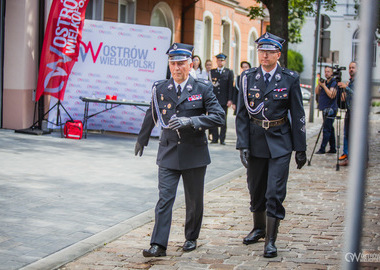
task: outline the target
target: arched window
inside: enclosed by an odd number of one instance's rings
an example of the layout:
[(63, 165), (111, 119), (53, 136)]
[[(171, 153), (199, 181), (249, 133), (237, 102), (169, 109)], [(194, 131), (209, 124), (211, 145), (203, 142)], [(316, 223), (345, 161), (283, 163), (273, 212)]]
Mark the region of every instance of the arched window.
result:
[(157, 26), (166, 27), (170, 29), (172, 33), (172, 38), (171, 43), (173, 39), (174, 41), (174, 17), (172, 11), (170, 7), (167, 3), (164, 2), (160, 2), (153, 8), (150, 23), (150, 25), (155, 26)]
[[(359, 38), (359, 29), (358, 29), (354, 32), (352, 42), (352, 61), (356, 61), (357, 63), (358, 57)], [(376, 66), (376, 62), (377, 44), (376, 37), (374, 34), (373, 43), (373, 53), (374, 53), (373, 64), (374, 68)]]
[(234, 38), (232, 48), (233, 46), (233, 55), (234, 59), (233, 68), (234, 74), (239, 74), (240, 72), (240, 34), (240, 30), (238, 25), (235, 21), (234, 28)]
[(204, 44), (203, 49), (204, 47), (203, 56), (203, 63), (208, 59), (212, 60), (212, 17), (211, 17), (207, 15), (204, 18)]
[(248, 44), (248, 61), (251, 63), (252, 67), (256, 67), (259, 66), (257, 52), (256, 48), (257, 48), (255, 41), (258, 37), (257, 33), (255, 28), (252, 28), (249, 33)]
[(222, 52), (226, 55), (228, 56), (226, 60), (226, 67), (230, 67), (230, 63), (231, 57), (230, 52), (231, 42), (231, 25), (229, 20), (227, 20), (223, 19), (222, 22)]

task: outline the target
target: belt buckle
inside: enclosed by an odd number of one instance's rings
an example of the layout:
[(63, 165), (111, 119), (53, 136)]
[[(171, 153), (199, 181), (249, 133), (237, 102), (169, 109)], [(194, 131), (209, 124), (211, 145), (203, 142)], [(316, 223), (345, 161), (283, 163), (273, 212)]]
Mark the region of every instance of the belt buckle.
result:
[(267, 130), (270, 126), (270, 121), (268, 120), (262, 120), (262, 128), (266, 129)]

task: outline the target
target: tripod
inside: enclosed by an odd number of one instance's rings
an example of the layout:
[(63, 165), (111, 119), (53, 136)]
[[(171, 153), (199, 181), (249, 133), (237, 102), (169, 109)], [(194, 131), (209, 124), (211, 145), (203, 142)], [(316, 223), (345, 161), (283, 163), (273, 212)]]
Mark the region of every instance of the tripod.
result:
[[(42, 118), (48, 122), (60, 127), (61, 138), (62, 136), (63, 138), (62, 123), (61, 115), (60, 111), (60, 107), (62, 107), (62, 108), (71, 120), (72, 122), (73, 120), (73, 119), (61, 102), (58, 98), (57, 104), (56, 102), (45, 114), (44, 114)], [(51, 122), (47, 121), (49, 120), (44, 118), (50, 113), (48, 112), (52, 111), (55, 107), (57, 107), (57, 116), (56, 121), (55, 123)], [(31, 128), (34, 128), (38, 122), (37, 120), (36, 122), (34, 122)]]
[(338, 114), (334, 117), (332, 117), (326, 116), (322, 124), (319, 132), (311, 155), (309, 160), (308, 161), (308, 166), (312, 165), (311, 164), (311, 161), (315, 151), (317, 145), (324, 126), (325, 119), (337, 119), (336, 124), (337, 122), (336, 127), (337, 130), (336, 135), (336, 141), (337, 139), (336, 146), (337, 150), (336, 152), (337, 156), (336, 163), (336, 169), (338, 172), (339, 168), (339, 159), (340, 141), (340, 137), (341, 121), (340, 123), (341, 117), (341, 110), (339, 110), (339, 116)]

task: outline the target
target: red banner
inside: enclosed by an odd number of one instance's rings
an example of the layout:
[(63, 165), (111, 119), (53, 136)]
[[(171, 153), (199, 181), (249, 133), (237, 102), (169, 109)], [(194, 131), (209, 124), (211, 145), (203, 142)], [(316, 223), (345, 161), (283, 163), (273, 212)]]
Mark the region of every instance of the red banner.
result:
[(40, 63), (38, 81), (36, 93), (36, 102), (43, 95), (51, 95), (63, 101), (67, 81), (73, 66), (77, 59), (79, 52), (79, 47), (82, 36), (82, 32), (85, 16), (85, 10), (89, 0), (53, 0), (46, 28)]

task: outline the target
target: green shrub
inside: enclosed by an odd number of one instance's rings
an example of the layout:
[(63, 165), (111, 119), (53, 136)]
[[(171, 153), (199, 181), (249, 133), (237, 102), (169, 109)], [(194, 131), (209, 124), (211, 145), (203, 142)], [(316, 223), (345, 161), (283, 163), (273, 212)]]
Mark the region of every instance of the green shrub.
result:
[(297, 52), (292, 50), (288, 50), (288, 60), (287, 58), (288, 64), (288, 68), (295, 71), (299, 73), (299, 74), (304, 70), (303, 57), (300, 53)]

